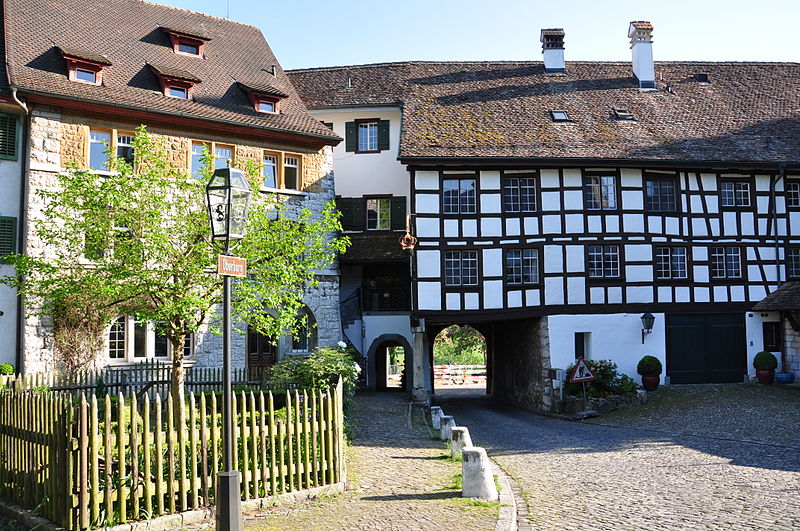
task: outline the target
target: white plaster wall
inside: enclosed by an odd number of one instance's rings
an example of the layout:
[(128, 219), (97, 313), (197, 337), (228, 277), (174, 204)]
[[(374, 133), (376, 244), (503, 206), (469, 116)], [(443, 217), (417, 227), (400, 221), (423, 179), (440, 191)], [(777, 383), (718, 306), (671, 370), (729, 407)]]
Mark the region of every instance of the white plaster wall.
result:
[(657, 357), (663, 364), (662, 384), (666, 373), (665, 322), (665, 315), (656, 312), (653, 332), (647, 336), (642, 344), (641, 332), (642, 328), (641, 313), (636, 314), (554, 315), (548, 316), (551, 366), (555, 368), (565, 368), (575, 360), (575, 343), (574, 334), (578, 332), (591, 333), (587, 359), (610, 360), (617, 364), (620, 372), (630, 376), (640, 384), (640, 378), (636, 371), (637, 364), (644, 355), (652, 355)]
[[(763, 322), (776, 322), (780, 321), (780, 316), (779, 312), (753, 312), (745, 313), (745, 319), (747, 354), (747, 369), (749, 378), (755, 377), (756, 373), (752, 363), (756, 353), (764, 350), (763, 339)], [(781, 352), (772, 352), (778, 360), (778, 369), (780, 372), (781, 366)]]
[(365, 347), (364, 355), (366, 350), (371, 346), (374, 340), (383, 335), (388, 334), (402, 335), (413, 347), (413, 340), (411, 332), (409, 314), (398, 314), (388, 315), (366, 315), (363, 317), (364, 323), (364, 332), (363, 343)]
[[(20, 212), (19, 208), (21, 193), (21, 162), (24, 156), (22, 149), (21, 132), (24, 126), (25, 118), (20, 116), (17, 124), (18, 140), (17, 161), (7, 160), (0, 160), (0, 216), (17, 217), (17, 231), (20, 232)], [(16, 291), (3, 285), (0, 289), (0, 341), (0, 363), (10, 363), (16, 366), (17, 328), (17, 302)], [(0, 264), (0, 276), (14, 276), (14, 268), (9, 265)]]
[(387, 194), (409, 197), (409, 175), (404, 166), (397, 161), (401, 126), (401, 113), (398, 108), (388, 107), (310, 111), (311, 115), (323, 122), (333, 123), (333, 131), (343, 138), (345, 137), (345, 123), (360, 119), (377, 119), (390, 121), (390, 130), (389, 149), (378, 153), (357, 154), (353, 152), (347, 152), (344, 140), (333, 148), (336, 195), (344, 197), (358, 197), (371, 194)]

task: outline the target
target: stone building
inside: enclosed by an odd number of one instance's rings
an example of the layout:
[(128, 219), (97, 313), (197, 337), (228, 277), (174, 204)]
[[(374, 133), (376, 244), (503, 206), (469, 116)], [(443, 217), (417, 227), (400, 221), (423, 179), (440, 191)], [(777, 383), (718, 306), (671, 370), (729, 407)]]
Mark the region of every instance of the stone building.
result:
[[(798, 63), (653, 62), (652, 24), (636, 20), (626, 26), (631, 62), (565, 62), (563, 29), (541, 30), (542, 61), (404, 62), (294, 70), (289, 75), (314, 115), (334, 124), (334, 131), (347, 133), (346, 122), (379, 124), (378, 111), (395, 111), (398, 129), (397, 161), (382, 190), (346, 186), (369, 176), (375, 153), (355, 151), (348, 172), (339, 172), (336, 186), (350, 196), (349, 205), (378, 196), (407, 196), (413, 236), (419, 240), (411, 256), (411, 313), (403, 329), (413, 332), (413, 393), (424, 400), (432, 391), (431, 344), (444, 326), (468, 323), (485, 335), (488, 349), (487, 392), (497, 398), (538, 409), (552, 408), (565, 368), (577, 358), (610, 359), (633, 378), (642, 355), (656, 355), (664, 366), (668, 383), (733, 382), (753, 377), (752, 358), (760, 350), (782, 351), (794, 336), (777, 311), (752, 312), (754, 306), (786, 281), (800, 278), (800, 75)], [(370, 129), (359, 126), (353, 133), (359, 141)]]
[[(116, 156), (132, 160), (131, 134), (142, 123), (156, 137), (164, 140), (172, 163), (195, 177), (204, 148), (214, 155), (216, 167), (239, 166), (250, 160), (263, 169), (264, 181), (259, 193), (278, 194), (295, 209), (319, 210), (334, 197), (331, 147), (342, 139), (311, 117), (258, 29), (216, 17), (135, 0), (79, 1), (55, 4), (42, 0), (5, 0), (3, 6), (8, 71), (0, 77), (9, 86), (0, 86), (11, 97), (0, 100), (0, 112), (10, 105), (18, 115), (20, 134), (21, 188), (8, 203), (0, 205), (0, 216), (15, 204), (23, 205), (18, 215), (19, 238), (14, 247), (25, 254), (42, 252), (31, 226), (42, 210), (35, 191), (54, 186), (56, 176), (72, 163), (102, 175), (107, 169), (106, 145)], [(281, 338), (276, 344), (239, 324), (243, 334), (233, 334), (234, 366), (259, 369), (290, 352), (306, 352), (318, 345), (333, 345), (341, 339), (338, 299), (339, 273), (335, 263), (318, 272), (319, 286), (304, 295), (309, 328), (299, 339)], [(150, 323), (136, 322), (132, 316), (122, 316), (110, 325), (107, 354), (98, 364), (123, 364), (147, 359), (170, 358), (169, 348)], [(6, 315), (0, 323), (0, 343), (20, 345), (13, 361), (21, 372), (52, 369), (48, 319), (26, 317), (14, 328), (5, 327)], [(219, 365), (221, 340), (202, 329), (192, 336), (184, 354), (196, 365)], [(13, 307), (14, 293), (0, 292), (2, 308)], [(10, 357), (3, 351), (0, 362)]]

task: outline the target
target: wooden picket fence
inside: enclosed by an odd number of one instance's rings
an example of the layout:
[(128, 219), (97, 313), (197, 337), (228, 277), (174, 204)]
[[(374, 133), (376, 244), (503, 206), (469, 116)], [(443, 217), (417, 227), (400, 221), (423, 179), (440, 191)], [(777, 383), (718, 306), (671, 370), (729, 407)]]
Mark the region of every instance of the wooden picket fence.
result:
[[(222, 468), (222, 397), (217, 393), (190, 394), (178, 405), (171, 396), (138, 399), (134, 393), (127, 399), (121, 394), (101, 397), (25, 390), (0, 392), (0, 497), (27, 508), (70, 530), (101, 527), (214, 505), (216, 473)], [(337, 483), (344, 477), (342, 382), (328, 391), (244, 392), (236, 394), (233, 408), (236, 425), (234, 432), (234, 465), (241, 475), (241, 496), (247, 500)]]
[[(95, 369), (84, 369), (71, 374), (52, 371), (28, 373), (15, 375), (0, 375), (0, 387), (12, 387), (16, 389), (41, 389), (46, 388), (53, 391), (97, 392), (115, 395), (122, 393), (126, 398), (136, 393), (140, 399), (146, 393), (153, 399), (157, 393), (165, 397), (171, 387), (171, 374), (172, 366), (170, 362), (159, 360), (147, 360), (133, 363), (107, 366)], [(222, 390), (222, 367), (200, 367), (188, 366), (185, 370), (185, 390), (198, 393)], [(265, 382), (251, 379), (246, 368), (232, 368), (232, 380), (234, 385), (260, 384)]]

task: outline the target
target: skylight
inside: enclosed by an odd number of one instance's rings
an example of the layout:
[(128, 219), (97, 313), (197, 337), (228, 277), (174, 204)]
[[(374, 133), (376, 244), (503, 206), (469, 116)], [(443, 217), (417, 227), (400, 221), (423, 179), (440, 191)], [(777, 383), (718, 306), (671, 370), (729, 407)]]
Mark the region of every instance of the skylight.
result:
[(620, 120), (626, 120), (630, 121), (634, 120), (633, 115), (629, 109), (625, 108), (614, 108), (613, 111), (615, 119)]
[(553, 122), (566, 122), (570, 121), (569, 115), (568, 115), (567, 111), (563, 110), (551, 110), (550, 112)]

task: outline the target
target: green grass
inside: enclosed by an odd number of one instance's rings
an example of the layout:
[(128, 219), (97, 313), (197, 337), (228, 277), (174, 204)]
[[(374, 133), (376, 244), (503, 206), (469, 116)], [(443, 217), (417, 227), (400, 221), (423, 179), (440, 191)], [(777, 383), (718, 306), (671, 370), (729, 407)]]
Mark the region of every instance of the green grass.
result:
[(447, 490), (462, 490), (463, 485), (462, 484), (462, 474), (460, 473), (454, 475), (451, 479), (450, 483), (444, 487)]

